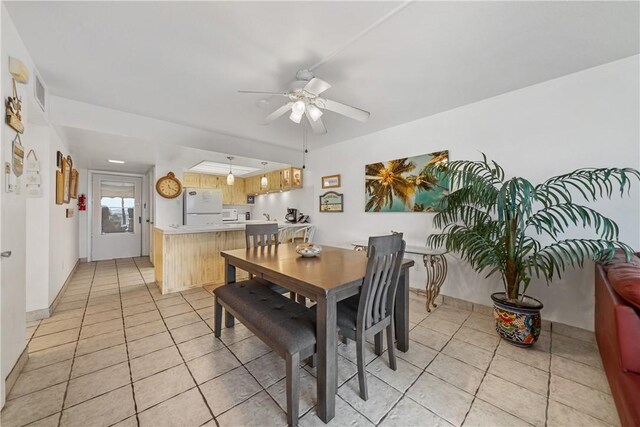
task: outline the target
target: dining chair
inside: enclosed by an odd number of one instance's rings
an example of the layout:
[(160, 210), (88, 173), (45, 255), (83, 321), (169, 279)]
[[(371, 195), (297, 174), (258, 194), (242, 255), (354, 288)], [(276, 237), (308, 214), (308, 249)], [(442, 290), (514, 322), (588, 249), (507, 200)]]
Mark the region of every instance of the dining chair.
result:
[(406, 244), (401, 233), (386, 236), (370, 237), (368, 247), (368, 261), (364, 280), (359, 294), (339, 302), (337, 308), (337, 322), (340, 334), (344, 337), (355, 341), (356, 347), (360, 396), (364, 400), (368, 400), (364, 354), (364, 348), (367, 336), (382, 334), (386, 328), (389, 365), (392, 370), (397, 370), (395, 355), (395, 333), (394, 314), (395, 298)]
[[(247, 224), (245, 227), (245, 239), (247, 248), (255, 248), (274, 245), (279, 245), (279, 232), (277, 223), (264, 224)], [(271, 289), (283, 294), (288, 292), (291, 299), (296, 300), (296, 294), (284, 288), (274, 284), (270, 284)], [(254, 278), (250, 273), (249, 278)]]
[(298, 243), (312, 243), (315, 232), (315, 226), (310, 225), (294, 230), (293, 232), (292, 241)]
[(279, 242), (278, 237), (278, 227), (277, 223), (271, 223), (267, 224), (246, 224), (245, 234), (246, 246), (248, 248), (255, 248), (262, 246), (278, 245)]

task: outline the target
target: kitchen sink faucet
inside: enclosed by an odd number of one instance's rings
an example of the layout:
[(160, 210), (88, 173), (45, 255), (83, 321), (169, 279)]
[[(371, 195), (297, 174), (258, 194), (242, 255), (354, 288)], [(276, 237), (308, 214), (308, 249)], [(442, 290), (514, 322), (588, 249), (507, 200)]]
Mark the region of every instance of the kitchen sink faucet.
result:
[(268, 213), (263, 213), (263, 215), (266, 219), (267, 221), (271, 221), (270, 216)]

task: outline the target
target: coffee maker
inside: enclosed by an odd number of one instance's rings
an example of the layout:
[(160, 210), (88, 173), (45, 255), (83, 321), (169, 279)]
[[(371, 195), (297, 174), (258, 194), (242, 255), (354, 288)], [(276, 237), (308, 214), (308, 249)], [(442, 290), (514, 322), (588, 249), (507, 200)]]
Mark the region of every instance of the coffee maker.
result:
[(285, 220), (290, 223), (297, 223), (298, 219), (298, 210), (294, 208), (287, 208), (287, 213), (285, 216)]

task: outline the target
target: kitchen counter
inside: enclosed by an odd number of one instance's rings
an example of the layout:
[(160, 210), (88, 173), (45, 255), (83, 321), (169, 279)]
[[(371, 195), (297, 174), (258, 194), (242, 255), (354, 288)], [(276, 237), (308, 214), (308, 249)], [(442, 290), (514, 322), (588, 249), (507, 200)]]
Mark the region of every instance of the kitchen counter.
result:
[(237, 231), (244, 231), (247, 224), (262, 224), (277, 223), (279, 229), (298, 228), (313, 225), (308, 223), (291, 223), (271, 221), (255, 220), (250, 220), (248, 221), (234, 221), (224, 222), (220, 225), (202, 225), (194, 226), (186, 225), (162, 227), (156, 227), (156, 230), (162, 231), (165, 235), (184, 234), (207, 233), (214, 232)]
[[(224, 284), (225, 263), (219, 252), (226, 250), (245, 248), (245, 229), (247, 224), (258, 224), (277, 223), (280, 230), (295, 230), (312, 224), (294, 224), (271, 221), (254, 220), (241, 222), (227, 222), (220, 225), (210, 226), (181, 226), (155, 227), (153, 231), (153, 260), (156, 283), (162, 294), (176, 292), (211, 284)], [(239, 270), (237, 278), (242, 279), (248, 276)]]

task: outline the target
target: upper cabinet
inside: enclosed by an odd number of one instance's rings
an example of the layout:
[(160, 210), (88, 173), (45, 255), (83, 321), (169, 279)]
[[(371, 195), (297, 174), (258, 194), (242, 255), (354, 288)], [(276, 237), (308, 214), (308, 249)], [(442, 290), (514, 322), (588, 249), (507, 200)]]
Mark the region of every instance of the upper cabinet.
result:
[(191, 188), (206, 188), (221, 189), (223, 194), (223, 204), (234, 204), (239, 205), (247, 203), (247, 195), (254, 195), (279, 191), (286, 191), (294, 189), (302, 188), (302, 169), (293, 167), (280, 170), (268, 172), (266, 174), (268, 182), (267, 188), (261, 188), (261, 181), (263, 174), (245, 178), (236, 177), (234, 185), (230, 186), (226, 184), (226, 176), (222, 176), (187, 172), (183, 173), (183, 186)]

